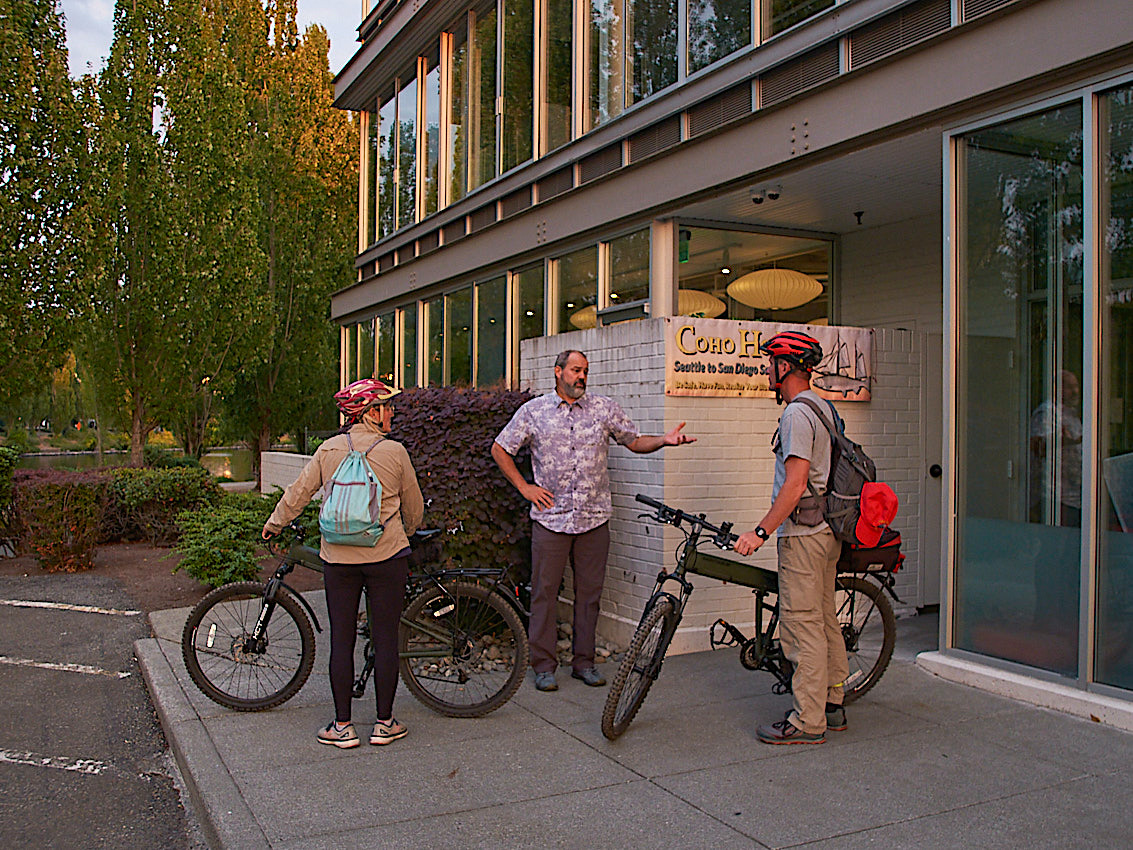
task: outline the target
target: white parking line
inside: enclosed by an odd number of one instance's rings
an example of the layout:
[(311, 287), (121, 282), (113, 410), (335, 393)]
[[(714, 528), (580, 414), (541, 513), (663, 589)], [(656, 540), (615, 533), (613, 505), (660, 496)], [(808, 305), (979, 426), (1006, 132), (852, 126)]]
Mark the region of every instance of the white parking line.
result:
[(16, 752), (0, 748), (0, 762), (38, 766), (92, 775), (100, 774), (109, 766), (106, 762), (90, 759), (70, 759), (46, 756), (28, 752)]
[(41, 662), (28, 659), (21, 659), (0, 655), (0, 664), (8, 664), (16, 666), (34, 667), (44, 669), (68, 672), (74, 672), (95, 675), (100, 675), (118, 679), (123, 679), (133, 675), (129, 672), (109, 671), (86, 665), (63, 663)]
[(90, 606), (39, 601), (17, 600), (0, 599), (0, 605), (4, 605), (16, 607), (43, 608), (112, 615), (136, 616), (144, 612), (137, 610), (124, 610), (103, 608)]

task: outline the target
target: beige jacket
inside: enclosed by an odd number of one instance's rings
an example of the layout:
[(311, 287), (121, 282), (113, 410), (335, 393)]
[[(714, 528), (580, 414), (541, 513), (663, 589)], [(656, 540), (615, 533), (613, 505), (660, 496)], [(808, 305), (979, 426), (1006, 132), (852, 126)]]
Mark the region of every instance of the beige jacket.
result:
[[(423, 517), (423, 500), (415, 472), (406, 450), (400, 443), (387, 439), (375, 428), (360, 423), (352, 426), (349, 433), (355, 449), (364, 452), (380, 440), (366, 456), (382, 487), (380, 518), (385, 529), (374, 548), (321, 542), (320, 555), (325, 562), (346, 564), (379, 562), (394, 556), (408, 545), (408, 536), (419, 527)], [(287, 489), (265, 526), (270, 533), (277, 533), (300, 513), (306, 505), (333, 475), (350, 449), (344, 433), (331, 438), (320, 445), (295, 482)]]

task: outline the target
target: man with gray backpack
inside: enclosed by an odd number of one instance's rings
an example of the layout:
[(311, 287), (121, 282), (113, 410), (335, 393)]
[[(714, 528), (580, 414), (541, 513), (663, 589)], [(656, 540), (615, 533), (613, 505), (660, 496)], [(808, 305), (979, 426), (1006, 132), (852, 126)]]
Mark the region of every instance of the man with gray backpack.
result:
[(378, 713), (369, 743), (382, 746), (407, 735), (407, 728), (393, 718), (392, 709), (398, 670), (397, 635), (408, 573), (409, 537), (419, 526), (423, 516), (423, 501), (415, 471), (404, 446), (387, 438), (394, 413), (393, 400), (401, 391), (371, 377), (350, 384), (333, 397), (346, 422), (344, 431), (321, 444), (293, 484), (288, 487), (262, 531), (265, 539), (279, 533), (321, 489), (325, 491), (320, 517), (320, 556), (326, 563), (324, 580), (330, 628), (330, 678), (336, 714), (334, 720), (316, 734), (318, 742), (344, 749), (361, 744), (351, 722), (351, 708), (357, 616), (363, 586), (369, 600), (371, 637), (375, 653), (374, 679)]
[(819, 342), (803, 332), (788, 331), (771, 337), (759, 347), (770, 359), (770, 381), (778, 400), (787, 402), (772, 443), (775, 459), (772, 506), (754, 530), (740, 536), (733, 549), (744, 556), (756, 551), (778, 528), (780, 639), (785, 655), (795, 666), (792, 684), (794, 707), (781, 721), (757, 727), (757, 738), (767, 744), (824, 743), (826, 730), (844, 730), (847, 726), (843, 703), (843, 683), (848, 674), (846, 649), (835, 610), (836, 566), (843, 546), (824, 518), (822, 498), (826, 492), (831, 468), (833, 441), (818, 412), (825, 408), (837, 419), (832, 407), (810, 389), (811, 373), (823, 357)]

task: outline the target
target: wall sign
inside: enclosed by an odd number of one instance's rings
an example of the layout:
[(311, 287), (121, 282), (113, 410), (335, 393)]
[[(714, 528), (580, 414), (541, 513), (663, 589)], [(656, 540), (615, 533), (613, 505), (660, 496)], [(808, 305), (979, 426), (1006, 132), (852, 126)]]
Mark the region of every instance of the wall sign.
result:
[(756, 321), (742, 321), (688, 317), (667, 317), (666, 321), (666, 394), (678, 396), (735, 397), (775, 397), (768, 380), (769, 360), (758, 350), (763, 341), (782, 331), (795, 330), (809, 334), (820, 342), (825, 356), (812, 376), (812, 386), (819, 395), (835, 400), (866, 401), (870, 399), (872, 330), (862, 328), (817, 326)]

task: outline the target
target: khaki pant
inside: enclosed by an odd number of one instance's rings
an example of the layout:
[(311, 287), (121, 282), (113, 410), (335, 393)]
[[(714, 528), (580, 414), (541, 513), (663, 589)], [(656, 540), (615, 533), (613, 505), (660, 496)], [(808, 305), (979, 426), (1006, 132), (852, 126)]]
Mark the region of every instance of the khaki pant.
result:
[(843, 683), (849, 672), (845, 646), (835, 611), (836, 565), (842, 545), (831, 532), (825, 530), (811, 535), (778, 538), (780, 626), (780, 639), (785, 655), (795, 666), (792, 684), (794, 708), (788, 718), (794, 726), (810, 734), (819, 734), (826, 730), (825, 703), (843, 703)]

